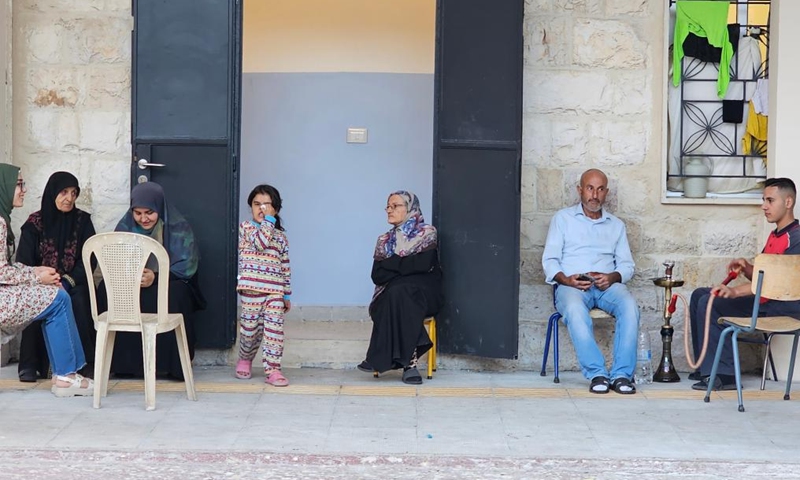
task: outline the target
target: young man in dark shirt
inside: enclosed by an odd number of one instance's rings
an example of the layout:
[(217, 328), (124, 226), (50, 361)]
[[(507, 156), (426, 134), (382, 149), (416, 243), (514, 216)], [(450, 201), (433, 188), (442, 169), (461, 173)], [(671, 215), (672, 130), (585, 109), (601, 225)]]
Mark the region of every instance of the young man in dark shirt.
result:
[[(690, 311), (695, 359), (699, 354), (704, 328), (707, 305), (712, 295), (716, 295), (712, 308), (707, 352), (699, 371), (690, 375), (690, 379), (701, 380), (691, 387), (696, 390), (706, 390), (720, 336), (725, 327), (716, 321), (721, 317), (748, 317), (752, 314), (753, 299), (751, 283), (747, 282), (733, 287), (719, 285), (712, 288), (699, 288), (692, 293)], [(761, 207), (768, 222), (775, 224), (776, 228), (770, 234), (762, 253), (794, 255), (800, 254), (800, 226), (794, 216), (793, 210), (797, 194), (794, 182), (787, 178), (772, 178), (765, 181)], [(735, 390), (734, 364), (731, 344), (727, 341), (723, 347), (714, 388), (716, 390)], [(758, 316), (776, 316), (785, 315), (796, 316), (800, 311), (800, 302), (790, 302), (772, 301), (762, 298)], [(752, 281), (753, 265), (743, 257), (732, 261), (728, 266), (728, 271), (737, 271)]]

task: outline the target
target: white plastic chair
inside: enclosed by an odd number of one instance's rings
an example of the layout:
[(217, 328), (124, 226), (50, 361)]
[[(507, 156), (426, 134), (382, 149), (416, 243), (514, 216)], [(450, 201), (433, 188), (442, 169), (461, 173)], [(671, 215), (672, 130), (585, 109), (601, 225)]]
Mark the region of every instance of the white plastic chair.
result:
[[(95, 360), (94, 408), (100, 408), (101, 396), (106, 397), (116, 331), (141, 332), (142, 336), (146, 410), (155, 410), (155, 350), (157, 334), (174, 330), (177, 342), (188, 399), (197, 401), (183, 315), (179, 313), (168, 313), (168, 275), (170, 262), (167, 252), (160, 243), (146, 236), (125, 232), (110, 232), (95, 235), (86, 241), (83, 248), (83, 260), (89, 284), (95, 285), (90, 261), (93, 254), (96, 258), (104, 281), (108, 300), (108, 311), (98, 315), (95, 289), (90, 288), (91, 311), (97, 333)], [(157, 259), (158, 270), (165, 273), (157, 285), (158, 290), (157, 313), (140, 313), (140, 284), (145, 265), (151, 254)]]

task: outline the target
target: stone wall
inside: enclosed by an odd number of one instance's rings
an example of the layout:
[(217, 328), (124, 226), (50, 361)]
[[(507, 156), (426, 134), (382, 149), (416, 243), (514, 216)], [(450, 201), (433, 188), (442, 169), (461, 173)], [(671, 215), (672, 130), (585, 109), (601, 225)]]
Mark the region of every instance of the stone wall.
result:
[[(662, 175), (665, 79), (664, 60), (664, 3), (644, 0), (526, 0), (523, 145), (521, 305), (520, 366), (533, 368), (540, 362), (547, 319), (552, 311), (552, 288), (544, 283), (541, 258), (550, 218), (556, 210), (579, 201), (575, 187), (582, 172), (589, 168), (601, 168), (610, 178), (610, 191), (606, 207), (626, 223), (638, 274), (628, 285), (640, 303), (643, 327), (650, 332), (655, 356), (660, 353), (661, 300), (650, 279), (663, 272), (656, 267), (666, 258), (676, 259), (687, 285), (677, 291), (688, 297), (693, 288), (722, 281), (728, 260), (734, 256), (752, 257), (760, 247), (759, 232), (763, 222), (755, 206), (665, 205), (660, 203)], [(676, 325), (673, 352), (677, 366), (685, 369), (682, 309), (672, 321)], [(575, 360), (568, 340), (562, 340), (562, 368), (575, 368)], [(601, 323), (596, 328), (606, 351), (611, 343), (610, 329)]]
[[(542, 281), (541, 256), (549, 221), (554, 211), (578, 201), (575, 186), (582, 171), (593, 166), (608, 173), (611, 191), (606, 207), (626, 222), (638, 269), (636, 278), (629, 284), (641, 305), (643, 324), (653, 337), (654, 354), (660, 352), (657, 334), (661, 321), (658, 293), (650, 280), (665, 257), (677, 260), (687, 284), (680, 291), (688, 296), (692, 288), (722, 280), (726, 263), (733, 256), (752, 256), (759, 248), (763, 222), (755, 206), (661, 205), (662, 146), (664, 82), (664, 3), (644, 0), (526, 0), (524, 90), (520, 347), (519, 361), (492, 361), (470, 358), (442, 358), (443, 367), (536, 369), (541, 358), (546, 322), (552, 311), (551, 288)], [(50, 173), (63, 169), (75, 172), (81, 181), (82, 191), (78, 206), (92, 213), (98, 231), (110, 231), (127, 206), (129, 187), (130, 135), (130, 0), (13, 0), (13, 163), (21, 166), (29, 187), (26, 206), (13, 214), (17, 226), (39, 206), (41, 192)], [(676, 363), (683, 368), (682, 320), (678, 315), (674, 351)], [(569, 340), (562, 340), (562, 368), (576, 367)], [(601, 323), (597, 330), (606, 351), (611, 341), (611, 329)]]
[(59, 170), (67, 170), (76, 174), (82, 184), (78, 207), (92, 213), (97, 231), (111, 230), (128, 205), (130, 148), (131, 0), (13, 0), (13, 116), (14, 122), (13, 163), (21, 167), (28, 186), (25, 207), (14, 211), (13, 221), (18, 227), (31, 212), (39, 209), (42, 190), (50, 174)]

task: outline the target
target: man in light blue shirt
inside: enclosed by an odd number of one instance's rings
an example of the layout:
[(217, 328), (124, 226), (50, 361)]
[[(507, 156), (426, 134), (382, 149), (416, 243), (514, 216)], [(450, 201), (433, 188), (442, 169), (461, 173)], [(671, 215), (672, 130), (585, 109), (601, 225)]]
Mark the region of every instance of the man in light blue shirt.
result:
[[(632, 379), (636, 363), (636, 350), (640, 314), (635, 300), (624, 284), (633, 276), (634, 266), (624, 223), (618, 218), (602, 209), (608, 192), (606, 175), (601, 170), (591, 169), (584, 172), (577, 188), (580, 196), (580, 204), (562, 209), (554, 215), (550, 225), (542, 259), (547, 282), (556, 285), (555, 296), (556, 307), (568, 327), (584, 377), (591, 380), (590, 389), (591, 393), (607, 393), (611, 387), (620, 394), (632, 394), (636, 392)], [(612, 371), (606, 368), (605, 360), (594, 338), (592, 322), (589, 312), (593, 308), (600, 308), (616, 317)]]

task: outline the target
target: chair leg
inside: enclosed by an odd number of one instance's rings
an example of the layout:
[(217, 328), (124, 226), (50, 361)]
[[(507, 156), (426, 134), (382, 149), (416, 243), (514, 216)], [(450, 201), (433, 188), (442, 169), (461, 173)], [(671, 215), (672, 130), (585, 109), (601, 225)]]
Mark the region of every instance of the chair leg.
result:
[(787, 374), (787, 379), (785, 392), (784, 396), (784, 400), (790, 400), (790, 393), (791, 385), (793, 377), (793, 372), (795, 364), (795, 359), (797, 351), (798, 345), (798, 334), (796, 333), (794, 337), (791, 356), (790, 361), (789, 370)]
[(741, 372), (738, 347), (738, 337), (739, 329), (735, 329), (732, 335), (732, 345), (734, 361), (735, 380), (737, 389), (738, 403), (738, 412), (744, 412), (745, 410), (743, 404), (742, 388), (741, 383)]
[(547, 360), (548, 360), (550, 343), (552, 333), (553, 317), (557, 315), (557, 313), (553, 313), (548, 320), (544, 349), (541, 366), (540, 376), (547, 376), (546, 370)]
[(559, 372), (559, 320), (561, 317), (560, 313), (553, 323), (553, 346), (554, 368), (554, 383), (560, 383)]
[(103, 397), (107, 396), (110, 374), (116, 335), (116, 331), (111, 330), (108, 332), (105, 350), (104, 365), (104, 369), (102, 372), (102, 377), (104, 379), (102, 395)]
[[(762, 368), (762, 377), (761, 381), (760, 390), (765, 390), (767, 368), (768, 364), (771, 364), (770, 360), (772, 356), (771, 349), (771, 342), (773, 334), (764, 334), (765, 342), (766, 347), (764, 360)], [(774, 370), (774, 365), (772, 365), (773, 371), (773, 379), (777, 380)]]
[(101, 398), (105, 390), (105, 386), (108, 382), (108, 378), (105, 374), (107, 357), (106, 352), (106, 345), (108, 341), (109, 332), (107, 323), (98, 323), (95, 352), (96, 363), (95, 361), (94, 381), (93, 408), (100, 408), (101, 404)]
[(436, 372), (438, 367), (438, 327), (435, 319), (433, 317), (432, 322), (434, 338), (433, 342), (434, 346), (433, 351), (432, 372)]
[(184, 377), (187, 399), (195, 401), (197, 400), (196, 392), (193, 379), (193, 373), (185, 326), (184, 322), (182, 320), (175, 330), (177, 346), (181, 363), (182, 372)]
[(435, 318), (431, 318), (429, 325), (429, 336), (432, 342), (432, 346), (428, 353), (427, 379), (433, 379), (433, 373), (436, 369), (437, 353), (438, 342), (436, 321)]
[(707, 391), (703, 401), (707, 403), (710, 402), (710, 395), (716, 378), (718, 367), (722, 351), (726, 336), (732, 332), (733, 327), (727, 327), (722, 332), (719, 339), (713, 363), (710, 378), (709, 376)]
[(155, 361), (155, 349), (157, 329), (157, 325), (153, 323), (142, 323), (142, 340), (145, 393), (145, 402), (146, 410), (150, 411), (155, 409), (155, 397), (156, 391), (155, 376), (156, 372)]

